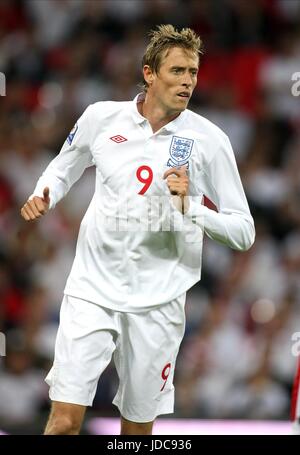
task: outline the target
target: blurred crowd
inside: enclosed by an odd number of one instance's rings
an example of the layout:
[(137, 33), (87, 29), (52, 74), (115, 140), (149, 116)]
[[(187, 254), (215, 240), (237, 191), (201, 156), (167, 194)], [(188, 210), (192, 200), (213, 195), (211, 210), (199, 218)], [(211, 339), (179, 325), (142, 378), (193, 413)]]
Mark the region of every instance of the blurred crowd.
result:
[[(0, 72), (6, 76), (6, 96), (0, 96), (0, 331), (6, 334), (6, 356), (0, 358), (0, 428), (12, 432), (38, 432), (41, 418), (49, 409), (48, 390), (43, 379), (51, 365), (64, 284), (73, 260), (79, 223), (89, 203), (94, 187), (94, 168), (88, 169), (62, 202), (37, 223), (25, 223), (20, 216), (20, 208), (31, 193), (39, 176), (49, 162), (59, 151), (75, 121), (89, 104), (102, 100), (130, 100), (140, 91), (141, 61), (149, 30), (162, 23), (171, 23), (178, 27), (190, 26), (203, 38), (205, 51), (190, 108), (220, 126), (228, 135), (232, 143), (257, 230), (256, 243), (247, 253), (237, 253), (205, 238), (202, 279), (188, 294), (186, 309), (186, 334), (179, 354), (175, 382), (177, 396), (175, 416), (205, 418), (288, 419), (290, 395), (297, 359), (292, 354), (292, 335), (300, 330), (300, 97), (292, 91), (293, 75), (300, 72), (300, 0), (0, 0)], [(111, 403), (119, 380), (111, 364), (100, 380), (92, 412), (102, 415), (118, 415)]]

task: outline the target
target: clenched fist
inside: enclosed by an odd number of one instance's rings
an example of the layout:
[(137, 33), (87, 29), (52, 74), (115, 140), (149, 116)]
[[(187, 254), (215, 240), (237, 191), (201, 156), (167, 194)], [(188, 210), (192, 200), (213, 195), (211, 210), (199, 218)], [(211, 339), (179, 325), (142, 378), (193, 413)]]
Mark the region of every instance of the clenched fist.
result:
[(50, 200), (49, 193), (49, 188), (45, 187), (43, 191), (43, 198), (36, 196), (26, 202), (21, 209), (21, 216), (27, 221), (31, 221), (41, 217), (46, 214), (49, 209)]
[(174, 196), (173, 201), (177, 209), (184, 213), (188, 210), (188, 199), (189, 187), (189, 179), (187, 173), (187, 166), (180, 166), (182, 167), (168, 169), (164, 174), (163, 178), (167, 179), (167, 183), (170, 193)]

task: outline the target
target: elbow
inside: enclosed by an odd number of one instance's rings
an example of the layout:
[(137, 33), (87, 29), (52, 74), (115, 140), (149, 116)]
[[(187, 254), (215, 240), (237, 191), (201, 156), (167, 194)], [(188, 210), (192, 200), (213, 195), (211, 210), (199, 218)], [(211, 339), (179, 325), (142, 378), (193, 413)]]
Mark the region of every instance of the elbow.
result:
[(243, 252), (247, 251), (251, 248), (254, 243), (255, 239), (255, 232), (254, 235), (248, 238), (246, 242), (244, 244), (240, 251), (245, 251)]
[(255, 238), (256, 233), (255, 230), (254, 222), (252, 220), (251, 224), (250, 222), (247, 222), (247, 228), (244, 233), (243, 238), (243, 240), (236, 249), (244, 252), (249, 250), (252, 246), (254, 244)]

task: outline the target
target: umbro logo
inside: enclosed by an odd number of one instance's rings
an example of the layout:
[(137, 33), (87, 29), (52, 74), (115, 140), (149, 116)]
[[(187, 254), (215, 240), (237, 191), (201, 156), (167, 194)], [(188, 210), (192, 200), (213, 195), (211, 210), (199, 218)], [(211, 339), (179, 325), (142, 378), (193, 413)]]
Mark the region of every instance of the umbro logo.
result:
[(118, 143), (124, 142), (128, 140), (124, 137), (120, 135), (117, 135), (110, 138), (110, 139), (115, 142)]

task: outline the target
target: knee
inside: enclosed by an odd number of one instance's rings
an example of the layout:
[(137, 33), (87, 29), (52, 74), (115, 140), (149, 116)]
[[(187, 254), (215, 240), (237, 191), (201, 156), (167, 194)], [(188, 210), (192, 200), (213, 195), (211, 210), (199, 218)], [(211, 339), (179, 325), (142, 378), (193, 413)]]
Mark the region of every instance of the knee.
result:
[(80, 430), (80, 422), (77, 421), (69, 416), (63, 415), (58, 416), (51, 416), (48, 423), (44, 433), (46, 435), (75, 435), (79, 434)]

